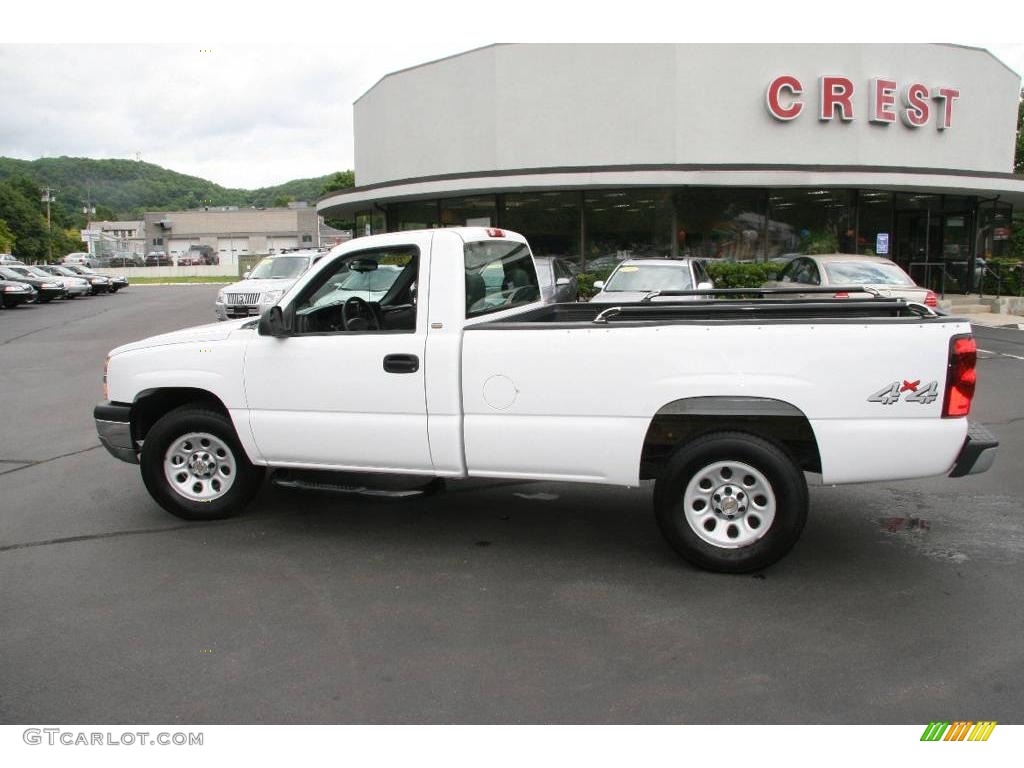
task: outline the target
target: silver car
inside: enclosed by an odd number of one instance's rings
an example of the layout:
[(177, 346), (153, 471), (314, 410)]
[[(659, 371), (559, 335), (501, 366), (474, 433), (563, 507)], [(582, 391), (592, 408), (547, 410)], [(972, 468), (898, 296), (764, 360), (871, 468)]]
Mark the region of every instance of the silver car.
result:
[(545, 303), (551, 303), (574, 302), (578, 300), (579, 288), (577, 276), (569, 262), (559, 257), (547, 256), (540, 256), (534, 258), (541, 292), (541, 300)]
[[(776, 280), (764, 283), (762, 287), (784, 287), (791, 288), (808, 287), (821, 288), (866, 287), (881, 296), (900, 298), (934, 308), (938, 305), (936, 293), (924, 287), (918, 286), (906, 272), (894, 262), (884, 257), (847, 254), (799, 255), (783, 267)], [(846, 298), (848, 294), (838, 289), (835, 298)]]
[(657, 297), (657, 292), (665, 291), (712, 290), (714, 286), (700, 260), (688, 258), (678, 259), (652, 258), (625, 260), (618, 265), (606, 281), (596, 281), (593, 286), (600, 291), (589, 300), (593, 303), (623, 303), (638, 302), (649, 297), (656, 301), (673, 301), (688, 300), (692, 297)]

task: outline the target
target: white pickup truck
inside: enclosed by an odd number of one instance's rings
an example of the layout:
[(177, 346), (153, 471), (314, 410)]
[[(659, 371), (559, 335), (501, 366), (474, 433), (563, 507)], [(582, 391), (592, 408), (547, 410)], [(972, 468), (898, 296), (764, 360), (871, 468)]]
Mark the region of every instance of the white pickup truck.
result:
[[(800, 536), (808, 510), (806, 474), (826, 485), (981, 472), (990, 467), (998, 444), (984, 428), (969, 427), (967, 418), (975, 384), (975, 346), (968, 323), (895, 298), (794, 299), (783, 291), (758, 299), (708, 296), (674, 303), (541, 304), (531, 249), (523, 236), (499, 229), (459, 228), (395, 233), (357, 239), (334, 249), (259, 318), (189, 328), (119, 347), (110, 353), (104, 377), (107, 401), (93, 412), (101, 441), (115, 457), (140, 464), (143, 481), (158, 503), (181, 518), (213, 519), (239, 512), (257, 492), (268, 468), (294, 486), (343, 487), (352, 472), (440, 478), (511, 478), (634, 486), (653, 478), (656, 519), (669, 542), (684, 558), (704, 568), (735, 573), (762, 568), (784, 555)], [(402, 270), (380, 301), (330, 299), (344, 279), (386, 264)]]

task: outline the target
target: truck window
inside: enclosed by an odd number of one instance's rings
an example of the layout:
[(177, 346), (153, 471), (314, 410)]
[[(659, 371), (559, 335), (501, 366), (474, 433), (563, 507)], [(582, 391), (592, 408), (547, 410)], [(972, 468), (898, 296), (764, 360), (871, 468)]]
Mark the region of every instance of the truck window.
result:
[(527, 244), (513, 241), (486, 240), (468, 243), (464, 246), (465, 272), (466, 317), (472, 317), (537, 301), (540, 296), (539, 283), (531, 254)]
[(370, 331), (411, 333), (416, 331), (416, 286), (419, 260), (417, 247), (410, 246), (357, 252), (345, 255), (327, 267), (306, 287), (295, 303), (296, 333), (329, 333)]

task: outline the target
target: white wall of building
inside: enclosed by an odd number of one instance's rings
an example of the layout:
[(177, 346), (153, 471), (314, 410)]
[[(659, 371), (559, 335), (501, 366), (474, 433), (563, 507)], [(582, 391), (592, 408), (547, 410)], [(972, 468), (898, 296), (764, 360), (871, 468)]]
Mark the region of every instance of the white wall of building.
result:
[[(358, 186), (435, 175), (535, 168), (594, 167), (647, 164), (780, 164), (944, 169), (1005, 174), (1011, 171), (1020, 78), (987, 52), (957, 46), (924, 44), (570, 45), (523, 44), (493, 46), (387, 76), (355, 103), (356, 178)], [(901, 123), (881, 126), (868, 121), (870, 80), (890, 76), (902, 86), (915, 82), (960, 88), (950, 130), (937, 130), (934, 100), (930, 122), (914, 130)], [(817, 119), (818, 77), (839, 74), (854, 81), (854, 121)], [(787, 123), (773, 119), (764, 105), (768, 83), (784, 73), (801, 79), (806, 105), (800, 117)]]

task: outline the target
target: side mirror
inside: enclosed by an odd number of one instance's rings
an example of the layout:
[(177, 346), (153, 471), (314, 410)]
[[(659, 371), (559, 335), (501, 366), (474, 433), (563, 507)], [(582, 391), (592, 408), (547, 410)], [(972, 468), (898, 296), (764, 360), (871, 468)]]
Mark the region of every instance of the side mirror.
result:
[(289, 335), (289, 330), (286, 326), (283, 312), (280, 306), (274, 305), (264, 312), (260, 317), (257, 327), (259, 335), (276, 337), (280, 338)]
[(251, 273), (251, 271), (247, 271), (243, 273), (243, 279), (248, 279)]
[(603, 290), (605, 286), (605, 281), (595, 281), (593, 284), (593, 288), (596, 290)]
[(565, 286), (570, 285), (571, 279), (567, 277), (561, 277), (556, 279), (556, 286)]
[(705, 281), (697, 283), (697, 291), (709, 291), (714, 289), (714, 284), (709, 281)]

